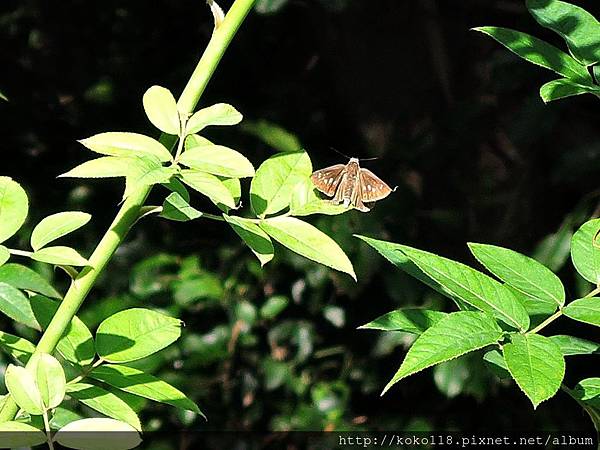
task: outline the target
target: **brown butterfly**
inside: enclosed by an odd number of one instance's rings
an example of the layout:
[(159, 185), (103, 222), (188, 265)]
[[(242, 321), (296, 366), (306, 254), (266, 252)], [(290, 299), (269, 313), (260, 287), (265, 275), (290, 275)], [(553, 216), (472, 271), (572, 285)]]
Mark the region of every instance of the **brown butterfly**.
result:
[(387, 197), (393, 190), (382, 180), (370, 171), (359, 166), (359, 159), (355, 158), (351, 158), (347, 164), (337, 164), (314, 172), (311, 177), (312, 182), (318, 190), (329, 197), (333, 197), (332, 201), (336, 204), (343, 203), (344, 207), (352, 206), (362, 212), (368, 212), (370, 209), (364, 203), (373, 202)]

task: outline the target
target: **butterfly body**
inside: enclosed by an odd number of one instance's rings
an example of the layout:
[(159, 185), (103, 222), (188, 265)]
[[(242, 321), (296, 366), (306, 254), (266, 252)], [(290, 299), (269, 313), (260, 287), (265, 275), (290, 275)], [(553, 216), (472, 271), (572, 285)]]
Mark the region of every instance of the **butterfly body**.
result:
[(332, 198), (332, 202), (338, 204), (342, 203), (346, 207), (352, 206), (360, 211), (365, 212), (371, 210), (364, 203), (373, 202), (387, 197), (392, 191), (390, 187), (373, 173), (367, 169), (360, 168), (359, 161), (357, 158), (351, 158), (347, 164), (337, 164), (314, 172), (311, 177), (312, 182), (319, 191)]

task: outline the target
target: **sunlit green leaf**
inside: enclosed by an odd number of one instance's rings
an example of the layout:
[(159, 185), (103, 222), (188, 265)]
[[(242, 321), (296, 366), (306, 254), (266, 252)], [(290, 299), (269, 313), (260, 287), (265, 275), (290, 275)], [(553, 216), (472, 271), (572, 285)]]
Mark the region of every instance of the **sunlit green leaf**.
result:
[(334, 240), (313, 226), (305, 222), (293, 217), (276, 217), (260, 221), (260, 226), (270, 237), (291, 250), (307, 258), (332, 268), (346, 273), (356, 279), (356, 276), (352, 264), (344, 252)]
[(30, 371), (23, 367), (15, 366), (11, 364), (7, 368), (4, 376), (7, 389), (18, 406), (30, 414), (35, 415), (42, 415), (44, 408), (42, 397), (35, 380), (34, 375)]
[(45, 353), (35, 353), (30, 359), (28, 363), (27, 370), (33, 374), (35, 381), (40, 393), (45, 409), (49, 409), (57, 407), (64, 399), (66, 384), (66, 380), (64, 370), (58, 361), (50, 355)]
[[(57, 351), (68, 361), (80, 366), (85, 366), (91, 364), (95, 356), (95, 350), (93, 338), (91, 333), (87, 326), (75, 315), (69, 325), (63, 334), (56, 347)], [(43, 329), (47, 328), (50, 322), (56, 313), (60, 303), (49, 299), (41, 295), (37, 295), (30, 298), (32, 308), (36, 319)]]
[(565, 297), (565, 291), (561, 281), (553, 272), (532, 258), (506, 248), (484, 244), (468, 243), (469, 247), (474, 256), (492, 273), (509, 285), (528, 296), (553, 302), (560, 306), (564, 305)]
[(587, 84), (591, 84), (591, 79), (587, 69), (566, 53), (542, 40), (528, 34), (505, 28), (497, 27), (480, 27), (474, 29), (490, 36), (522, 58), (532, 63), (551, 70), (567, 78)]
[(34, 316), (29, 299), (20, 291), (7, 283), (0, 282), (0, 311), (12, 319), (27, 326), (35, 329), (39, 329), (39, 325)]
[(58, 177), (79, 178), (104, 178), (123, 177), (127, 175), (131, 164), (131, 158), (125, 157), (106, 156), (87, 161), (79, 165)]
[(64, 447), (85, 450), (124, 450), (138, 447), (142, 441), (137, 429), (122, 421), (106, 418), (85, 418), (70, 423), (66, 425), (57, 432), (54, 439)]
[(385, 314), (366, 324), (359, 327), (359, 329), (371, 329), (389, 331), (401, 331), (419, 335), (432, 326), (447, 315), (447, 313), (419, 308), (403, 308)]
[(38, 261), (57, 265), (86, 266), (89, 264), (88, 260), (84, 258), (75, 250), (69, 247), (61, 246), (54, 246), (50, 247), (46, 247), (36, 251), (31, 254), (31, 258)]
[(181, 164), (190, 168), (209, 173), (226, 177), (237, 178), (252, 177), (255, 172), (253, 167), (249, 160), (240, 153), (230, 148), (218, 145), (211, 145), (199, 144), (193, 134), (186, 139), (186, 149), (181, 155), (178, 160)]
[(157, 352), (172, 343), (179, 338), (181, 331), (181, 321), (149, 309), (133, 308), (115, 314), (104, 320), (99, 326), (96, 333), (96, 350), (99, 356), (109, 362), (123, 362), (132, 361), (143, 358)]
[(596, 236), (600, 229), (600, 219), (594, 219), (585, 223), (577, 230), (573, 236), (571, 244), (571, 256), (574, 266), (582, 277), (594, 284), (600, 284), (600, 240)]
[(126, 186), (123, 198), (125, 198), (138, 189), (143, 187), (161, 183), (168, 183), (173, 175), (177, 172), (175, 167), (163, 167), (157, 158), (145, 156), (146, 157), (138, 157), (133, 160), (128, 172), (126, 179)]
[(161, 162), (172, 161), (172, 156), (167, 148), (157, 140), (141, 134), (125, 132), (106, 132), (78, 141), (83, 145), (89, 149), (97, 153), (111, 156), (130, 157), (145, 155), (151, 155), (158, 158)]
[(575, 386), (574, 390), (578, 391), (580, 400), (590, 400), (595, 398), (600, 397), (600, 378), (595, 377), (593, 378), (589, 378), (582, 380)]
[(93, 370), (89, 376), (124, 391), (133, 394), (159, 402), (171, 405), (181, 409), (192, 411), (198, 414), (203, 414), (196, 404), (176, 388), (165, 382), (151, 375), (137, 369), (121, 365), (117, 365), (110, 364), (98, 367)]
[(535, 409), (542, 402), (554, 396), (560, 387), (564, 376), (565, 368), (564, 356), (557, 345), (547, 337), (535, 334), (512, 334), (511, 342), (504, 345), (503, 350), (504, 358), (509, 371), (519, 386), (531, 401)]
[(14, 421), (0, 422), (0, 434), (2, 437), (2, 444), (3, 448), (20, 448), (37, 446), (47, 441), (46, 435), (38, 429), (28, 424)]
[(77, 211), (70, 211), (55, 214), (48, 216), (38, 223), (34, 229), (31, 236), (31, 245), (34, 250), (38, 250), (53, 241), (78, 229), (88, 223), (91, 218), (90, 214)]
[(289, 206), (295, 186), (310, 176), (312, 172), (312, 165), (307, 152), (289, 152), (287, 153), (279, 153), (271, 157), (260, 165), (252, 181), (250, 191), (250, 197), (252, 208), (257, 215), (262, 217), (279, 212)]
[(229, 189), (216, 176), (203, 172), (192, 170), (181, 170), (181, 179), (186, 185), (208, 197), (214, 204), (222, 204), (230, 208), (235, 208), (236, 206), (235, 201)]
[(31, 355), (35, 350), (35, 345), (26, 339), (4, 332), (0, 331), (0, 347), (3, 351), (22, 364), (26, 363)]
[(256, 256), (259, 260), (262, 266), (272, 260), (274, 255), (274, 248), (271, 240), (268, 234), (262, 229), (252, 220), (234, 216), (230, 216), (223, 214), (224, 219), (228, 222), (233, 229), (244, 241)]
[(166, 88), (159, 86), (151, 86), (145, 93), (143, 97), (143, 105), (147, 116), (152, 124), (162, 132), (173, 135), (180, 135), (181, 128), (176, 101), (172, 93)]
[(27, 194), (20, 185), (8, 177), (0, 176), (0, 243), (5, 241), (16, 233), (21, 227), (25, 221), (28, 211), (28, 201)]
[(600, 353), (600, 344), (588, 340), (567, 335), (555, 335), (548, 338), (557, 344), (564, 356), (591, 354), (596, 354)]
[(589, 297), (576, 300), (571, 302), (563, 308), (563, 313), (568, 317), (575, 320), (593, 325), (600, 326), (600, 297)]
[(386, 386), (382, 394), (391, 388), (395, 383), (408, 376), (439, 363), (450, 360), (467, 353), (498, 342), (502, 335), (502, 331), (495, 321), (486, 313), (470, 311), (462, 311), (449, 314), (422, 333), (409, 350), (401, 366), (392, 379)]
[(526, 330), (529, 326), (529, 316), (522, 305), (510, 290), (492, 278), (466, 265), (425, 251), (405, 246), (399, 246), (402, 252), (409, 258), (426, 274), (441, 285), (445, 291), (450, 292), (476, 308), (490, 313), (508, 325), (521, 330)]
[(124, 422), (130, 425), (137, 430), (141, 430), (141, 425), (138, 417), (134, 410), (124, 401), (112, 393), (104, 389), (94, 385), (86, 383), (71, 383), (67, 385), (67, 394), (89, 407), (107, 416)]
[(160, 216), (171, 220), (183, 222), (193, 220), (202, 216), (202, 213), (194, 208), (177, 192), (172, 192), (165, 200), (163, 203), (162, 209)]
[(556, 32), (564, 38), (572, 54), (584, 64), (589, 65), (600, 62), (600, 24), (594, 16), (582, 8), (566, 2), (555, 0), (526, 0), (527, 8), (539, 24)]
[(8, 284), (16, 288), (34, 292), (53, 298), (61, 298), (61, 295), (41, 276), (33, 270), (19, 264), (14, 263), (10, 263), (0, 267), (0, 282)]
[(218, 125), (234, 125), (239, 123), (243, 118), (242, 114), (237, 111), (234, 107), (228, 104), (220, 103), (201, 109), (192, 115), (187, 122), (186, 129), (186, 134), (191, 134), (199, 132), (207, 126)]
[(578, 95), (588, 93), (600, 95), (600, 87), (596, 86), (586, 86), (572, 81), (568, 79), (557, 79), (544, 84), (540, 89), (540, 95), (544, 102), (548, 103), (548, 102), (564, 98)]
[(4, 265), (10, 258), (10, 253), (7, 247), (0, 245), (0, 266)]

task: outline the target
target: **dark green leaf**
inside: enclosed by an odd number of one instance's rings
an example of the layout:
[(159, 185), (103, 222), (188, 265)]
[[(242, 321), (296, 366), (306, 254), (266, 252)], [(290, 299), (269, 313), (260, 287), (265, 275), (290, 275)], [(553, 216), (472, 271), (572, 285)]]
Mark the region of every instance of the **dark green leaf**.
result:
[(51, 298), (61, 298), (61, 296), (46, 280), (33, 270), (19, 264), (13, 263), (9, 263), (0, 267), (0, 282), (8, 284), (16, 288), (38, 293)]
[(504, 358), (509, 371), (519, 386), (531, 401), (535, 409), (542, 402), (554, 396), (560, 387), (565, 373), (565, 364), (564, 357), (559, 347), (549, 338), (535, 334), (512, 334), (511, 342), (503, 346)]
[(165, 199), (160, 216), (171, 220), (183, 222), (193, 220), (202, 216), (202, 213), (194, 208), (177, 192), (173, 192)]
[(545, 103), (556, 100), (586, 93), (592, 93), (590, 94), (600, 95), (600, 87), (588, 86), (582, 85), (568, 79), (557, 79), (544, 84), (540, 89), (540, 95)]
[(564, 356), (591, 354), (600, 354), (600, 344), (588, 340), (566, 335), (555, 335), (548, 338), (557, 344)]
[(271, 260), (272, 260), (274, 255), (274, 248), (271, 240), (268, 234), (264, 231), (252, 220), (234, 216), (230, 216), (223, 214), (224, 219), (228, 222), (237, 235), (240, 236), (256, 256), (259, 260), (262, 267)]
[(532, 63), (551, 70), (567, 78), (586, 84), (591, 84), (591, 79), (587, 69), (566, 53), (542, 40), (528, 34), (505, 28), (497, 27), (480, 27), (474, 29), (490, 36), (522, 58)]
[(387, 313), (358, 328), (361, 329), (371, 329), (389, 331), (400, 331), (407, 332), (419, 335), (432, 326), (447, 315), (447, 313), (419, 308), (403, 308)]
[(470, 311), (462, 311), (449, 314), (440, 320), (420, 335), (409, 350), (401, 366), (392, 379), (386, 386), (382, 394), (391, 388), (395, 383), (408, 376), (439, 363), (450, 360), (467, 353), (498, 342), (502, 336), (502, 331), (495, 321), (486, 313)]
[(21, 291), (6, 283), (0, 281), (0, 311), (12, 319), (29, 327), (39, 330), (40, 327), (33, 313), (30, 301)]

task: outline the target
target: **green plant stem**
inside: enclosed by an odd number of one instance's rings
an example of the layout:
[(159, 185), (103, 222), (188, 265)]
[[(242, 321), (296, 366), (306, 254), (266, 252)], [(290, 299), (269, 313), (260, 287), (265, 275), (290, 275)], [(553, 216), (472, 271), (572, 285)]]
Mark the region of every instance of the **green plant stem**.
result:
[[(123, 241), (128, 231), (138, 218), (141, 209), (152, 187), (143, 187), (131, 195), (125, 200), (112, 224), (101, 240), (89, 259), (90, 266), (83, 269), (73, 282), (36, 347), (36, 353), (52, 353), (54, 349), (101, 273), (118, 247)], [(189, 114), (194, 110), (224, 53), (246, 16), (253, 6), (256, 0), (235, 0), (224, 20), (214, 32), (203, 54), (179, 99), (178, 106), (180, 113)], [(19, 409), (13, 399), (8, 397), (0, 411), (0, 422), (13, 420)], [(161, 135), (161, 142), (168, 143), (171, 139)]]
[(526, 334), (533, 334), (537, 333), (544, 328), (563, 314), (561, 309), (558, 310), (558, 311), (538, 325), (538, 326), (527, 332)]
[(596, 288), (586, 295), (585, 298), (587, 298), (592, 297), (600, 293), (600, 287), (596, 287)]

